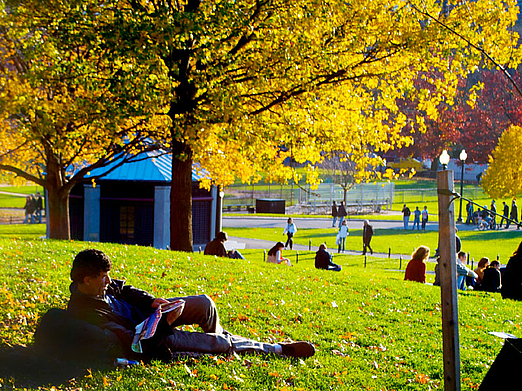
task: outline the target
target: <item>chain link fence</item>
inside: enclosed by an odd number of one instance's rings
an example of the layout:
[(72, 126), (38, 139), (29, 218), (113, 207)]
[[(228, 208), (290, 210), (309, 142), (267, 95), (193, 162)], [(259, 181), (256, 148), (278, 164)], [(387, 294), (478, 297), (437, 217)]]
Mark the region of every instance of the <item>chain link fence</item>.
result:
[[(339, 204), (344, 198), (344, 191), (340, 185), (329, 183), (320, 184), (317, 189), (312, 190), (310, 185), (279, 185), (259, 183), (252, 185), (235, 185), (226, 189), (223, 207), (224, 212), (239, 211), (247, 211), (254, 213), (257, 199), (270, 200), (284, 200), (287, 214), (330, 214), (332, 202), (335, 201)], [(437, 188), (395, 189), (395, 183), (391, 183), (357, 184), (347, 191), (345, 200), (347, 209), (350, 214), (359, 214), (377, 212), (384, 210), (391, 209), (392, 203), (413, 203), (437, 200)], [(481, 187), (465, 187), (464, 192), (470, 199), (478, 199), (486, 197)], [(455, 190), (459, 191), (458, 185)]]

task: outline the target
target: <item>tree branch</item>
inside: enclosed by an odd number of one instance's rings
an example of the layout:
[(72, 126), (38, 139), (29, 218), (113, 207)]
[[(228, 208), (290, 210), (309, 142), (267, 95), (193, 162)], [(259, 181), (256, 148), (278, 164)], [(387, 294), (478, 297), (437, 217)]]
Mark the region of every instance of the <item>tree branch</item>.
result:
[(494, 59), (483, 49), (478, 46), (441, 21), (426, 11), (422, 11), (414, 4), (410, 0), (408, 2), (415, 10), (421, 14), (426, 16), (461, 39), (473, 48), (478, 51), (482, 54), (492, 63), (501, 70), (518, 92), (521, 97), (522, 95), (522, 91), (516, 83), (505, 67), (501, 65)]

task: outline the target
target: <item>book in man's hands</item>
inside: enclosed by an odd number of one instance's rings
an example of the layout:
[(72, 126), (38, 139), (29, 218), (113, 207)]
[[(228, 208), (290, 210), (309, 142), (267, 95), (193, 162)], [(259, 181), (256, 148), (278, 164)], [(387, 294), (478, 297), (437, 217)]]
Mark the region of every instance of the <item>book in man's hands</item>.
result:
[(151, 338), (155, 333), (159, 322), (163, 314), (173, 311), (175, 311), (174, 316), (171, 315), (171, 321), (177, 319), (182, 313), (185, 305), (185, 301), (181, 299), (170, 301), (170, 302), (161, 304), (155, 311), (155, 312), (142, 322), (135, 327), (135, 333), (131, 348), (135, 353), (143, 353), (140, 340)]

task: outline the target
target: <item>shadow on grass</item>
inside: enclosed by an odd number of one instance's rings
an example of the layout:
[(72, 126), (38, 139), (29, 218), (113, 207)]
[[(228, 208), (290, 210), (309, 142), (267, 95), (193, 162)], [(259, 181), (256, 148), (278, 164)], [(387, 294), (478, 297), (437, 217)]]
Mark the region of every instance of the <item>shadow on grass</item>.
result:
[(463, 233), (460, 234), (461, 237), (465, 237), (467, 241), (485, 241), (498, 240), (519, 238), (522, 242), (522, 231), (516, 231), (518, 230), (513, 231), (473, 231), (473, 235), (468, 236)]
[(86, 368), (95, 369), (104, 369), (101, 367), (95, 368), (86, 364), (82, 365), (76, 361), (66, 361), (57, 359), (48, 354), (44, 354), (34, 347), (0, 345), (0, 378), (4, 378), (4, 387), (11, 388), (36, 388), (51, 385), (58, 385), (67, 383), (72, 379), (87, 374)]

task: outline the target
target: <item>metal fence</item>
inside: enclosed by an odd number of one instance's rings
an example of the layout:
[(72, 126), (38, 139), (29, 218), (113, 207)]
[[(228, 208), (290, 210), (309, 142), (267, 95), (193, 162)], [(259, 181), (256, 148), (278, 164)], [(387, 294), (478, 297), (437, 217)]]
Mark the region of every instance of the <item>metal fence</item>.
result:
[[(401, 203), (433, 201), (437, 201), (437, 189), (433, 188), (429, 188), (427, 189), (403, 189), (394, 191), (394, 202)], [(487, 198), (482, 188), (478, 187), (467, 187), (463, 191), (463, 195), (467, 198), (474, 199)], [(455, 187), (455, 191), (460, 192), (460, 188), (456, 183)]]
[[(288, 213), (303, 214), (330, 214), (332, 201), (340, 202), (344, 196), (344, 192), (340, 185), (328, 183), (319, 185), (317, 189), (311, 189), (310, 185), (299, 186), (294, 184), (284, 185), (273, 185), (261, 183), (252, 185), (236, 185), (225, 189), (224, 211), (248, 210), (253, 212), (256, 204), (256, 199), (272, 199), (285, 200), (285, 205)], [(375, 184), (357, 184), (346, 193), (346, 206), (350, 214), (373, 212), (378, 212), (384, 209), (390, 209), (393, 203), (410, 203), (432, 201), (437, 201), (437, 188), (413, 189), (396, 189), (394, 183), (377, 183)], [(473, 199), (478, 199), (486, 197), (481, 187), (466, 187), (463, 192), (466, 197)], [(458, 184), (454, 190), (460, 191)]]
[[(254, 185), (246, 185), (232, 186), (226, 189), (223, 205), (225, 211), (230, 211), (255, 208), (256, 199), (274, 199), (285, 200), (285, 204), (290, 213), (329, 214), (331, 206), (333, 201), (340, 202), (344, 197), (344, 192), (341, 186), (333, 184), (320, 184), (317, 189), (312, 189), (310, 185), (299, 186), (295, 185), (275, 185), (258, 184)], [(393, 201), (394, 183), (384, 184), (360, 184), (356, 185), (346, 193), (346, 205), (351, 213), (362, 213), (370, 211), (379, 211), (384, 208), (390, 208)]]

